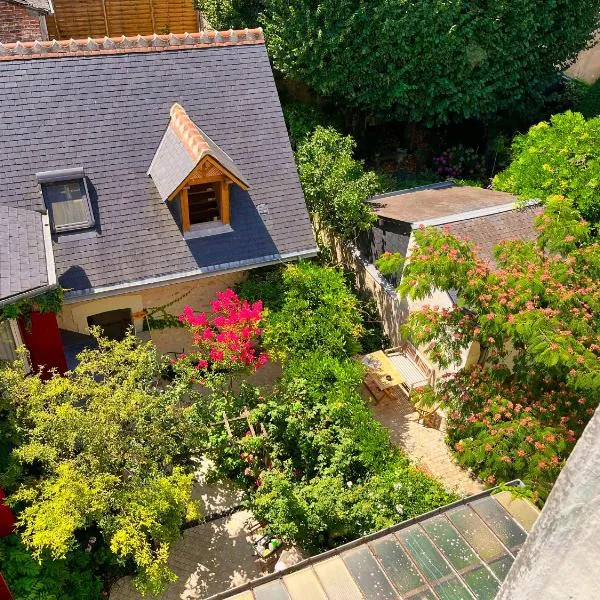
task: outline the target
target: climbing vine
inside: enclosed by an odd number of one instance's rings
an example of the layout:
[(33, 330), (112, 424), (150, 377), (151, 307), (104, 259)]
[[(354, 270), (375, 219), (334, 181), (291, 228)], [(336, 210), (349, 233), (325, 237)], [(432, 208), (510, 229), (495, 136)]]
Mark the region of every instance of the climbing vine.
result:
[(19, 300), (6, 306), (0, 308), (0, 321), (17, 319), (21, 317), (26, 317), (33, 311), (37, 311), (41, 313), (53, 313), (57, 314), (61, 311), (64, 300), (64, 290), (60, 287), (56, 288), (33, 297)]

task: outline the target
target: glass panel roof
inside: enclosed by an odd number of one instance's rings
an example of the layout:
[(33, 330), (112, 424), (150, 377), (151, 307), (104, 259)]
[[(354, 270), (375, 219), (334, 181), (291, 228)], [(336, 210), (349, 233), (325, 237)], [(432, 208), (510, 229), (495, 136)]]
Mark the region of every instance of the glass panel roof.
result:
[(473, 502), (471, 506), (477, 513), (488, 525), (494, 532), (506, 547), (512, 550), (520, 547), (524, 542), (527, 536), (526, 532), (522, 529), (495, 499), (491, 497), (487, 497)]
[(374, 554), (383, 568), (388, 577), (400, 593), (404, 595), (411, 591), (423, 588), (427, 589), (427, 585), (415, 566), (410, 560), (393, 535), (390, 535), (369, 544)]
[(309, 598), (316, 600), (327, 600), (327, 597), (320, 584), (316, 574), (312, 569), (304, 569), (283, 577), (283, 581), (292, 600), (305, 600)]
[(488, 491), (427, 515), (390, 528), (329, 552), (323, 557), (316, 556), (288, 570), (275, 574), (219, 596), (244, 600), (375, 600), (493, 600), (514, 561), (514, 554), (526, 539), (527, 534), (521, 523), (532, 525), (537, 509), (521, 497), (517, 504), (502, 494), (497, 501)]
[(343, 559), (348, 569), (361, 589), (365, 597), (370, 598), (376, 598), (380, 600), (396, 600), (398, 597), (391, 585), (370, 552), (368, 546), (365, 545), (344, 554)]

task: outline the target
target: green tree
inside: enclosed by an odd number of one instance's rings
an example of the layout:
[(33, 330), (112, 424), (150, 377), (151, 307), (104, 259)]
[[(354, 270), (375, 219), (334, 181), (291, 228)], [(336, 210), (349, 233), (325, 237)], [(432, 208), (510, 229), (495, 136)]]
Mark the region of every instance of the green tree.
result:
[(443, 367), (460, 362), (460, 353), (476, 341), (485, 352), (486, 362), (463, 370), (451, 379), (441, 381), (436, 389), (425, 391), (423, 400), (442, 402), (449, 410), (449, 437), (462, 463), (473, 468), (490, 483), (520, 477), (534, 486), (539, 494), (546, 495), (579, 435), (597, 406), (600, 397), (600, 243), (590, 236), (590, 229), (569, 201), (560, 196), (548, 199), (546, 210), (535, 222), (540, 235), (537, 242), (508, 241), (500, 244), (495, 251), (496, 266), (492, 266), (478, 257), (471, 243), (434, 228), (426, 228), (416, 233), (417, 245), (404, 269), (400, 292), (412, 298), (427, 298), (434, 289), (454, 290), (460, 299), (458, 305), (450, 310), (427, 306), (410, 316), (406, 333), (418, 344), (426, 347), (432, 359)]
[(298, 170), (307, 205), (317, 232), (324, 226), (345, 239), (352, 239), (361, 231), (368, 230), (375, 220), (375, 215), (369, 205), (364, 202), (367, 198), (381, 191), (381, 181), (374, 172), (365, 170), (361, 161), (356, 160), (353, 155), (357, 143), (349, 136), (344, 136), (331, 127), (325, 128), (318, 125), (311, 135), (305, 137), (299, 145), (296, 155)]
[(258, 26), (259, 15), (264, 8), (265, 0), (195, 0), (194, 3), (196, 8), (212, 28), (219, 30), (253, 28)]
[(570, 111), (552, 116), (550, 122), (542, 122), (534, 126), (525, 134), (515, 137), (512, 148), (513, 159), (508, 168), (494, 178), (494, 188), (516, 194), (521, 198), (543, 200), (552, 195), (562, 195), (571, 199), (584, 218), (594, 223), (600, 222), (600, 117), (587, 120), (580, 114)]
[(346, 286), (342, 272), (336, 269), (321, 266), (313, 263), (305, 262), (290, 266), (284, 270), (284, 300), (281, 309), (268, 315), (262, 340), (271, 356), (286, 360), (319, 351), (325, 355), (340, 358), (352, 356), (359, 351), (360, 347), (357, 340), (363, 332), (357, 299)]
[(18, 531), (24, 543), (37, 558), (63, 559), (78, 546), (76, 534), (85, 530), (99, 530), (116, 560), (133, 564), (137, 573), (136, 583), (142, 592), (156, 593), (175, 577), (167, 565), (170, 544), (178, 537), (184, 520), (196, 516), (196, 505), (191, 498), (193, 467), (190, 463), (193, 409), (184, 404), (187, 382), (179, 379), (167, 386), (157, 385), (165, 364), (151, 344), (139, 343), (132, 334), (123, 341), (115, 342), (97, 337), (98, 349), (83, 351), (73, 372), (64, 376), (55, 373), (50, 380), (44, 381), (37, 375), (26, 376), (19, 361), (0, 370), (0, 397), (8, 413), (17, 443), (11, 458), (21, 471), (16, 488), (9, 497), (18, 514)]
[(267, 42), (275, 67), (286, 75), (300, 79), (320, 93), (342, 104), (382, 116), (418, 121), (436, 122), (489, 116), (506, 109), (514, 110), (541, 102), (544, 90), (560, 69), (584, 47), (599, 24), (598, 6), (596, 0), (530, 0), (515, 2), (452, 0), (448, 2), (433, 0), (348, 0), (341, 2), (334, 0), (268, 0), (264, 20)]

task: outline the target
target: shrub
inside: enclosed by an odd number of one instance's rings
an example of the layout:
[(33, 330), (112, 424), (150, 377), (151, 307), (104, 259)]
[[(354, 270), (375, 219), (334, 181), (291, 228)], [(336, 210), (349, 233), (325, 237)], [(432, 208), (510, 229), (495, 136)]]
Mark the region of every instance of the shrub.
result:
[(600, 222), (600, 203), (599, 199), (600, 177), (600, 117), (587, 120), (580, 114), (569, 111), (562, 114), (554, 115), (549, 122), (542, 122), (534, 126), (525, 134), (516, 137), (512, 145), (513, 160), (506, 170), (495, 177), (493, 184), (496, 189), (513, 193), (527, 200), (534, 199), (544, 201), (551, 195), (562, 195), (571, 199), (584, 218), (594, 223)]
[(352, 356), (359, 351), (360, 347), (357, 341), (363, 331), (356, 297), (346, 287), (343, 273), (338, 270), (320, 266), (314, 263), (304, 262), (297, 265), (289, 265), (284, 272), (284, 302), (279, 311), (271, 313), (267, 317), (263, 340), (271, 355), (283, 359), (300, 356), (317, 351), (329, 356), (340, 357)]
[(12, 593), (15, 600), (100, 600), (102, 596), (103, 583), (97, 572), (103, 557), (98, 557), (95, 550), (89, 553), (78, 550), (70, 551), (64, 559), (54, 560), (45, 555), (41, 561), (34, 558), (16, 534), (0, 540), (0, 563), (2, 567), (2, 573)]
[(477, 180), (485, 178), (485, 159), (475, 149), (458, 145), (445, 151), (434, 159), (436, 174), (440, 179), (454, 179), (463, 178), (469, 180)]
[(581, 113), (586, 119), (594, 118), (600, 116), (600, 79), (595, 83), (588, 87), (583, 96), (576, 106), (576, 111)]

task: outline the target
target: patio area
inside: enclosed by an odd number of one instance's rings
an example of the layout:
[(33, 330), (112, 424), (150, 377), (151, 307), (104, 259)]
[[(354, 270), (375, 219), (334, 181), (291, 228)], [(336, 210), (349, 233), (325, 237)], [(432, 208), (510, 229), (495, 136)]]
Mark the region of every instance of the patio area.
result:
[[(389, 432), (391, 441), (402, 449), (411, 457), (414, 462), (422, 467), (433, 476), (440, 479), (448, 490), (454, 491), (462, 497), (477, 493), (485, 489), (484, 485), (471, 477), (467, 471), (457, 464), (445, 442), (445, 429), (443, 423), (440, 429), (426, 427), (419, 420), (419, 416), (414, 406), (402, 392), (398, 391), (392, 397), (388, 396), (375, 403), (371, 402), (371, 409), (374, 416)], [(368, 390), (364, 387), (364, 393), (368, 395)]]
[(362, 361), (368, 368), (362, 392), (369, 401), (373, 415), (389, 432), (391, 441), (411, 457), (413, 461), (433, 476), (441, 480), (446, 488), (464, 497), (480, 492), (485, 488), (455, 461), (445, 442), (445, 420), (437, 408), (416, 407), (411, 398), (414, 389), (435, 384), (435, 373), (425, 362), (414, 347), (406, 342), (402, 346), (385, 351), (379, 351), (365, 356)]

